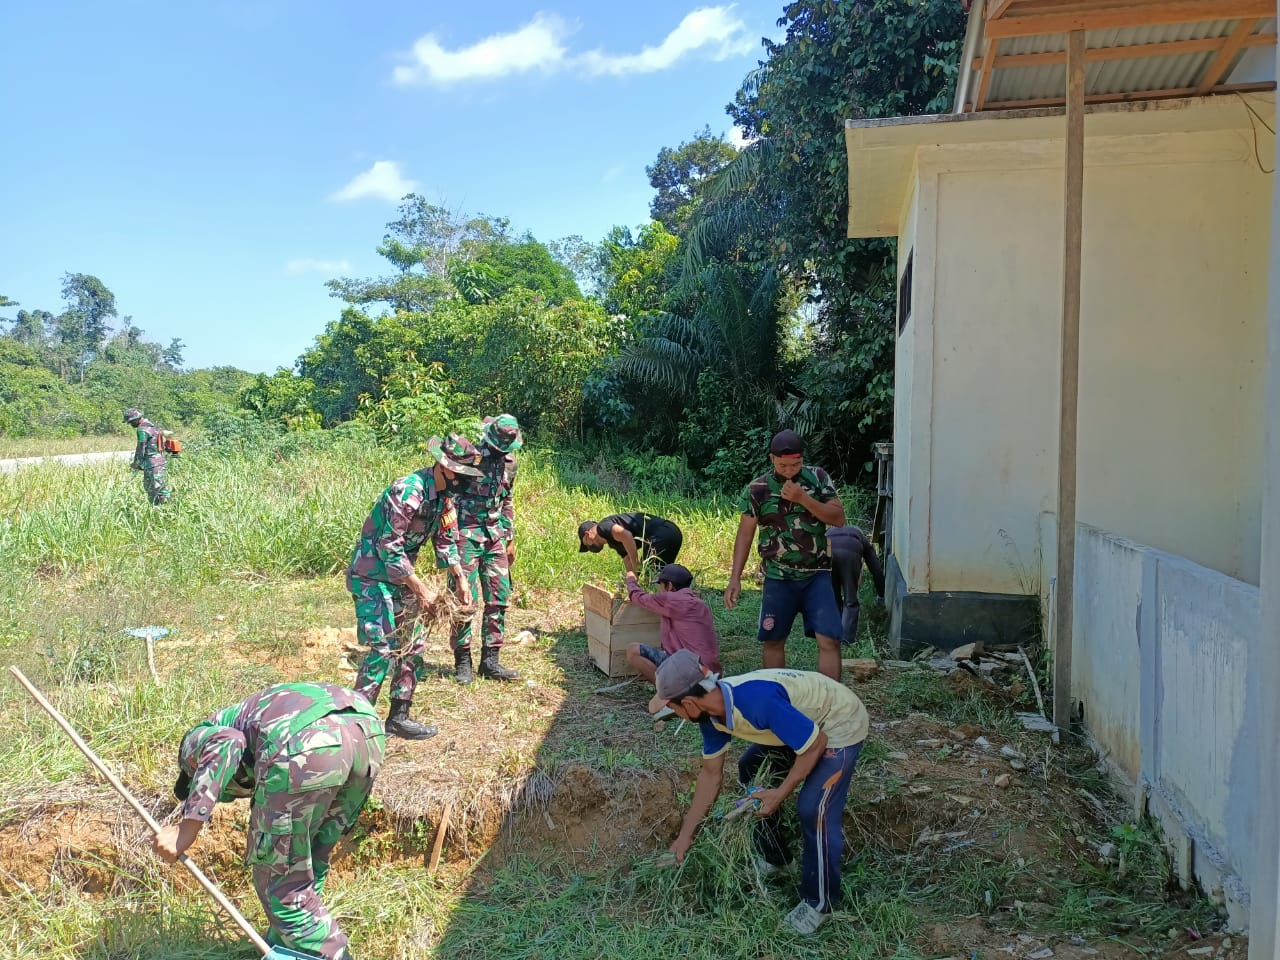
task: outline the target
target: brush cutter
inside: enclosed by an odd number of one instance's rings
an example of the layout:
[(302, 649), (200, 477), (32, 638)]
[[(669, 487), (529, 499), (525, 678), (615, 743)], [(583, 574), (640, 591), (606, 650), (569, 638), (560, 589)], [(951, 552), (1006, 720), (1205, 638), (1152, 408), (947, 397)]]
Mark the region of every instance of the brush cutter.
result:
[[(160, 825), (97, 756), (65, 719), (31, 683), (16, 666), (10, 666), (9, 671), (37, 703), (69, 737), (97, 770), (143, 820), (153, 833), (159, 833)], [(177, 859), (192, 875), (252, 942), (266, 960), (319, 960), (312, 955), (269, 944), (253, 927), (221, 890), (209, 879), (197, 865), (184, 854)]]

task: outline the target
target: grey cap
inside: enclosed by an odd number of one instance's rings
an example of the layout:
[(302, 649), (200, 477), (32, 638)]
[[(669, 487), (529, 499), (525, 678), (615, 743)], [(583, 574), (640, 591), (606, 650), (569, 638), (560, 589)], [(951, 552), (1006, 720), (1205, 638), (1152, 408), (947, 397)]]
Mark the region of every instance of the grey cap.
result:
[(657, 669), (655, 678), (656, 694), (649, 704), (649, 713), (655, 713), (673, 699), (685, 695), (696, 686), (700, 685), (705, 692), (714, 689), (718, 674), (705, 674), (698, 656), (688, 649), (681, 649), (667, 657)]

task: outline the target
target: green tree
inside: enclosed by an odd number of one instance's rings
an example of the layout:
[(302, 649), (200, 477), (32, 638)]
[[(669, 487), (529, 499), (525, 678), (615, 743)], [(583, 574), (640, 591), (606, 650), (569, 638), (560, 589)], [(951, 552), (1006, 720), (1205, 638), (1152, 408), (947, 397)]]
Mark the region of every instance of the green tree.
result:
[(737, 150), (720, 136), (713, 136), (708, 125), (692, 139), (672, 148), (662, 147), (654, 163), (646, 168), (649, 181), (656, 193), (650, 205), (650, 216), (672, 233), (682, 235), (701, 201), (709, 180), (735, 158)]
[(63, 276), (62, 295), (67, 309), (57, 318), (56, 325), (59, 340), (66, 354), (72, 361), (83, 383), (87, 363), (101, 350), (109, 331), (109, 320), (118, 315), (114, 295), (99, 278), (87, 274), (69, 273)]
[(168, 345), (162, 350), (161, 355), (163, 362), (175, 371), (180, 369), (183, 363), (183, 354), (185, 346), (180, 338), (173, 338)]
[(637, 236), (628, 227), (614, 226), (598, 248), (598, 270), (601, 300), (609, 313), (632, 317), (663, 308), (668, 293), (676, 281), (676, 257), (680, 241), (661, 222), (653, 221), (640, 228)]

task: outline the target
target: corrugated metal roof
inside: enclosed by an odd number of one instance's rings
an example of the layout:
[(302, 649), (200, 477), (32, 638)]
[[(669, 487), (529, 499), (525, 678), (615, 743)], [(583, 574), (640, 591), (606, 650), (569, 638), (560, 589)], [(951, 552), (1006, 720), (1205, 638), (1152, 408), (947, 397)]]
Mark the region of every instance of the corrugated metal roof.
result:
[[(1175, 54), (1089, 61), (1086, 65), (1086, 96), (1137, 93), (1195, 88), (1216, 57), (1216, 49)], [(998, 66), (992, 73), (984, 109), (997, 109), (1003, 104), (1063, 98), (1066, 80), (1066, 63)], [(1087, 49), (1135, 47), (1185, 40), (1225, 39), (1236, 29), (1238, 20), (1220, 20), (1090, 31), (1086, 33)], [(1065, 52), (1066, 35), (1059, 33), (1001, 39), (997, 56)], [(972, 66), (985, 49), (984, 31), (980, 28), (965, 49)], [(973, 104), (980, 86), (982, 72), (973, 66), (967, 93), (967, 100)], [(1275, 35), (1276, 19), (1272, 18), (1255, 24), (1252, 35)], [(1224, 78), (1228, 77), (1253, 48), (1245, 48), (1236, 54)], [(1260, 60), (1250, 57), (1250, 81), (1257, 81)], [(1274, 54), (1269, 73), (1261, 79), (1275, 81)], [(956, 109), (963, 112), (965, 105), (957, 102)]]

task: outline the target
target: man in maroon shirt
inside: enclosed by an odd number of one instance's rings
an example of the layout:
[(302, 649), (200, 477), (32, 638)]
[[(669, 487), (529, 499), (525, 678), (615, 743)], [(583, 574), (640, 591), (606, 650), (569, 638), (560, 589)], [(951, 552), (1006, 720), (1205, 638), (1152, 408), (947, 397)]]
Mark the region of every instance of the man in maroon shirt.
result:
[(654, 682), (658, 665), (677, 650), (686, 649), (692, 651), (709, 670), (717, 673), (721, 671), (718, 643), (710, 607), (691, 590), (693, 576), (683, 565), (669, 563), (660, 571), (657, 579), (660, 592), (653, 595), (640, 588), (635, 572), (626, 573), (626, 585), (631, 603), (657, 613), (661, 618), (661, 649), (638, 643), (630, 644), (627, 650), (628, 663), (648, 682)]

